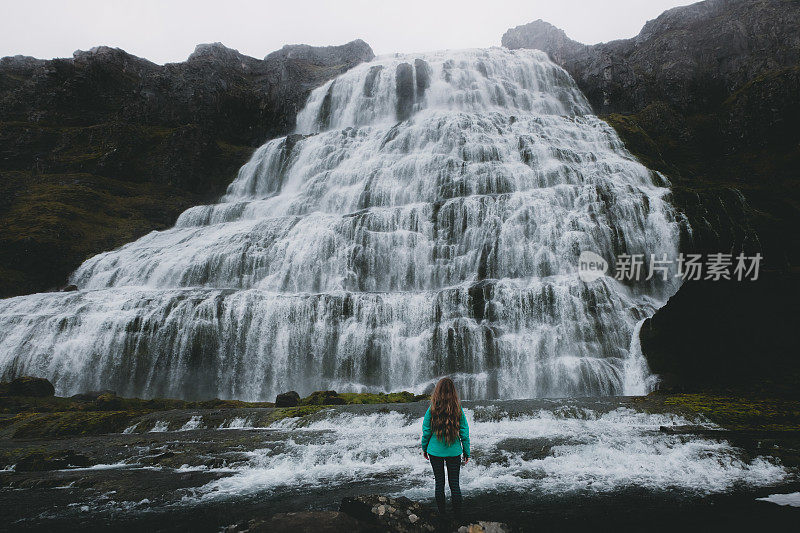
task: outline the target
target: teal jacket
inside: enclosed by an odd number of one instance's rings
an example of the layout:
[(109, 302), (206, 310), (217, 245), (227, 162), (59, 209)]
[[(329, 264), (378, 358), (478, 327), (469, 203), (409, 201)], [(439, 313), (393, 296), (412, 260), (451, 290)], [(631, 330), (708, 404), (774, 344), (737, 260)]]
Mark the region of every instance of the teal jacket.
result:
[(449, 445), (446, 444), (438, 438), (432, 430), (431, 425), (431, 411), (429, 407), (426, 413), (423, 422), (423, 432), (421, 442), (421, 446), (424, 451), (431, 455), (439, 457), (449, 457), (458, 456), (462, 454), (466, 457), (470, 457), (470, 451), (469, 428), (462, 408), (461, 413), (459, 439)]

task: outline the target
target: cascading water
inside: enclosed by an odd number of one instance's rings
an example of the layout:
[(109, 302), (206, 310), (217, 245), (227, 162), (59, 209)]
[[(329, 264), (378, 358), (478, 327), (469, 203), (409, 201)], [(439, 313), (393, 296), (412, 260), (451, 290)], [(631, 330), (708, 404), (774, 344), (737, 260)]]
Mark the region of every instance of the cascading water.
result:
[(0, 301), (0, 368), (4, 377), (28, 374), (50, 377), (60, 395), (107, 387), (131, 396), (218, 397), (269, 400), (283, 390), (423, 390), (442, 374), (456, 376), (467, 398), (633, 394), (645, 392), (646, 366), (630, 344), (635, 325), (656, 310), (676, 288), (675, 283), (652, 280), (625, 284), (607, 276), (587, 283), (577, 277), (577, 258), (586, 249), (610, 259), (621, 253), (676, 256), (677, 224), (665, 197), (664, 181), (629, 155), (613, 130), (596, 117), (568, 74), (537, 51), (488, 49), (383, 58), (355, 68), (314, 91), (298, 118), (297, 134), (270, 141), (256, 151), (218, 204), (193, 207), (182, 214), (173, 229), (155, 233), (86, 261), (71, 277), (81, 291), (32, 295)]

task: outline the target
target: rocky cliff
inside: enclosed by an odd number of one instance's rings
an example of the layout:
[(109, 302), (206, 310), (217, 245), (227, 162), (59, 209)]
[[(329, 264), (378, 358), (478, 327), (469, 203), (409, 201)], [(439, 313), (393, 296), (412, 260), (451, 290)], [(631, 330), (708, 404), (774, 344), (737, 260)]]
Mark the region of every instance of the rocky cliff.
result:
[(220, 195), (255, 148), (269, 138), (288, 133), (294, 128), (296, 114), (313, 88), (375, 55), (365, 42), (357, 40), (341, 46), (317, 47), (302, 45), (287, 46), (260, 59), (246, 56), (219, 43), (199, 45), (185, 62), (160, 66), (117, 49), (102, 47), (77, 52), (69, 59), (42, 60), (19, 56), (0, 59), (0, 297), (51, 289), (63, 285), (69, 272), (91, 255), (118, 246), (152, 230), (169, 227), (185, 208)]
[[(672, 182), (673, 204), (685, 213), (694, 231), (683, 235), (681, 247), (684, 252), (761, 252), (764, 256), (761, 280), (748, 286), (737, 283), (720, 284), (688, 282), (642, 329), (642, 346), (655, 371), (671, 376), (669, 381), (683, 387), (740, 383), (759, 376), (771, 379), (790, 376), (796, 384), (800, 364), (787, 348), (795, 342), (787, 321), (797, 323), (800, 315), (785, 299), (796, 299), (800, 258), (800, 144), (800, 2), (793, 0), (709, 0), (667, 11), (645, 25), (637, 37), (589, 46), (570, 39), (563, 31), (541, 20), (508, 30), (501, 41), (508, 48), (536, 48), (545, 51), (574, 77), (598, 113), (617, 129), (629, 149), (650, 167), (664, 172)], [(720, 371), (738, 365), (739, 372)]]

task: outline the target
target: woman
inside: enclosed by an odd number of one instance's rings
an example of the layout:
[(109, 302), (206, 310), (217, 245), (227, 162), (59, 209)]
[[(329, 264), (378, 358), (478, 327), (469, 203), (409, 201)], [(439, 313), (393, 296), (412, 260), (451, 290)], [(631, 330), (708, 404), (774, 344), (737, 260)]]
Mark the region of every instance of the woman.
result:
[(430, 460), (435, 478), (435, 496), (438, 509), (441, 514), (445, 513), (444, 468), (446, 464), (454, 514), (460, 518), (462, 507), (462, 497), (459, 485), (459, 476), (462, 451), (464, 458), (463, 465), (468, 463), (470, 455), (469, 430), (453, 380), (445, 377), (438, 382), (431, 397), (431, 404), (424, 417), (421, 444), (424, 457)]

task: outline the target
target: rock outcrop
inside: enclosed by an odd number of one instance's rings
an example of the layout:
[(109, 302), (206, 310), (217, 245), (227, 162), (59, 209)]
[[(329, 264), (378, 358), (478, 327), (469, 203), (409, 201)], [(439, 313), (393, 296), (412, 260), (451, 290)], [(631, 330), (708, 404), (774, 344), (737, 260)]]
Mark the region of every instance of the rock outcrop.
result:
[(27, 376), (22, 376), (14, 379), (9, 382), (0, 383), (0, 396), (15, 396), (44, 398), (54, 396), (55, 392), (53, 384), (48, 380), (43, 378)]
[[(759, 244), (773, 269), (800, 262), (800, 240), (784, 226), (800, 221), (798, 175), (800, 134), (795, 125), (800, 116), (800, 3), (789, 0), (709, 0), (671, 9), (646, 24), (636, 37), (588, 46), (569, 39), (563, 31), (541, 20), (506, 31), (501, 43), (510, 48), (537, 48), (546, 52), (573, 76), (596, 110), (616, 128), (629, 148), (648, 165), (667, 174), (672, 179), (678, 203), (691, 219), (700, 243), (685, 242), (684, 250), (698, 245), (709, 250), (754, 247), (755, 241), (746, 242), (748, 228), (758, 233)], [(741, 189), (748, 206), (734, 218), (717, 208), (740, 210), (730, 198), (730, 188)], [(723, 226), (740, 225), (732, 234), (724, 227), (708, 228), (705, 221), (719, 219)], [(724, 238), (715, 238), (721, 229)]]
[(298, 405), (300, 400), (299, 394), (295, 391), (290, 391), (283, 393), (276, 395), (275, 406), (278, 407), (294, 407)]
[(292, 44), (261, 59), (246, 56), (219, 43), (199, 45), (185, 62), (160, 66), (119, 49), (102, 47), (76, 52), (72, 58), (48, 60), (19, 56), (0, 59), (0, 297), (63, 287), (68, 273), (90, 256), (137, 238), (150, 230), (168, 228), (185, 208), (219, 196), (254, 149), (268, 139), (292, 132), (297, 112), (313, 88), (373, 56), (371, 48), (359, 40), (341, 46), (319, 47)]
[[(665, 173), (672, 183), (672, 203), (685, 215), (691, 227), (681, 238), (681, 251), (699, 253), (760, 252), (764, 257), (761, 279), (755, 283), (687, 283), (642, 329), (642, 348), (656, 371), (669, 375), (669, 383), (690, 387), (717, 386), (741, 381), (741, 375), (715, 369), (744, 363), (752, 379), (775, 379), (777, 374), (794, 381), (800, 362), (784, 351), (765, 357), (754, 354), (758, 340), (777, 335), (764, 345), (765, 349), (788, 346), (793, 340), (790, 328), (786, 328), (782, 295), (797, 291), (800, 238), (794, 228), (800, 227), (800, 131), (796, 126), (800, 120), (800, 3), (789, 0), (709, 0), (669, 10), (645, 25), (637, 37), (593, 45), (578, 44), (559, 29), (541, 20), (508, 30), (501, 40), (508, 48), (537, 48), (546, 52), (573, 76), (598, 113), (615, 127), (630, 151), (650, 167)], [(754, 342), (734, 342), (743, 335)]]

